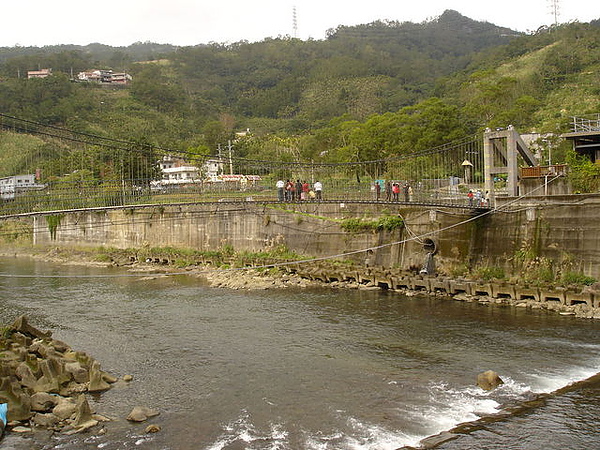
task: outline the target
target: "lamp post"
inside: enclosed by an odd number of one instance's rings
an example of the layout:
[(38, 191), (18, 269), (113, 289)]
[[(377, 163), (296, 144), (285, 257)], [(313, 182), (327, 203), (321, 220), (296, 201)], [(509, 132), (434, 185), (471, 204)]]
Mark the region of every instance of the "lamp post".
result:
[(464, 171), (465, 183), (468, 184), (471, 182), (471, 172), (473, 165), (471, 162), (466, 159), (465, 159), (461, 165), (463, 167)]

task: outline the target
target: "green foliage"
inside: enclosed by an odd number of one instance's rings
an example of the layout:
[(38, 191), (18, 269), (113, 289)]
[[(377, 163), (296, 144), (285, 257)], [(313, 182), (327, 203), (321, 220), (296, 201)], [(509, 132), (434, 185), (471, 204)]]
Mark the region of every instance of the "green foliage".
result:
[(551, 259), (537, 256), (531, 246), (526, 245), (516, 251), (513, 259), (515, 263), (514, 272), (519, 274), (519, 281), (539, 286), (551, 284), (558, 284), (563, 286), (572, 285), (590, 285), (598, 281), (592, 277), (586, 276), (577, 270), (577, 262), (573, 255), (565, 253), (558, 258)]
[(459, 265), (452, 266), (450, 269), (450, 274), (453, 278), (457, 278), (466, 276), (469, 272), (469, 268), (467, 264), (457, 264)]
[(27, 173), (31, 168), (28, 163), (37, 155), (41, 153), (45, 145), (43, 140), (40, 138), (8, 131), (4, 131), (0, 133), (0, 176), (11, 176), (15, 174)]
[(112, 259), (110, 255), (105, 253), (101, 253), (103, 254), (99, 254), (95, 255), (93, 259), (97, 262), (108, 263), (112, 261)]
[(506, 276), (503, 268), (496, 266), (484, 266), (477, 268), (474, 272), (474, 276), (477, 278), (488, 281), (495, 279), (500, 280), (505, 279)]
[(49, 232), (52, 240), (55, 240), (58, 227), (59, 227), (62, 219), (62, 215), (46, 215), (46, 220)]
[(392, 231), (396, 229), (404, 227), (404, 220), (399, 216), (383, 216), (377, 220), (377, 229), (382, 229), (388, 231)]
[(591, 285), (598, 281), (594, 278), (578, 272), (566, 271), (561, 276), (560, 280), (563, 285)]
[(28, 245), (33, 243), (33, 229), (31, 224), (30, 224), (16, 220), (7, 219), (0, 222), (0, 242), (9, 244)]
[(587, 158), (577, 154), (573, 151), (570, 151), (567, 155), (567, 159), (570, 169), (569, 178), (571, 181), (574, 192), (585, 193), (597, 192), (600, 188), (600, 164), (593, 163)]
[[(234, 142), (235, 155), (259, 160), (333, 162), (367, 161), (406, 155), (451, 142), (487, 127), (515, 126), (520, 131), (564, 132), (570, 116), (600, 111), (600, 94), (597, 77), (600, 67), (600, 28), (591, 24), (570, 24), (524, 36), (488, 23), (473, 21), (454, 11), (446, 11), (438, 18), (419, 24), (389, 21), (331, 29), (326, 40), (270, 39), (253, 43), (214, 44), (178, 48), (146, 42), (118, 49), (103, 45), (0, 49), (0, 111), (6, 114), (129, 142), (122, 151), (108, 150), (100, 145), (85, 149), (103, 166), (90, 176), (100, 183), (119, 179), (152, 177), (155, 167), (151, 162), (163, 153), (188, 150), (195, 155), (215, 154), (217, 145), (225, 146), (236, 129), (252, 128), (252, 137)], [(88, 167), (82, 163), (80, 144), (52, 138), (19, 140), (0, 135), (0, 140), (0, 166), (6, 175), (42, 169), (43, 177), (55, 179)], [(71, 82), (70, 73), (96, 68), (131, 72), (134, 83), (122, 89), (109, 89), (91, 84)], [(574, 174), (578, 191), (587, 192), (598, 190), (592, 167), (581, 167)], [(53, 67), (53, 77), (25, 80), (25, 71), (42, 66)], [(367, 175), (386, 174), (386, 167), (373, 167)], [(437, 178), (455, 175), (439, 171), (428, 176)], [(283, 166), (276, 176), (285, 178), (289, 169)]]
[(226, 243), (221, 246), (220, 252), (225, 256), (232, 256), (235, 252), (233, 245)]

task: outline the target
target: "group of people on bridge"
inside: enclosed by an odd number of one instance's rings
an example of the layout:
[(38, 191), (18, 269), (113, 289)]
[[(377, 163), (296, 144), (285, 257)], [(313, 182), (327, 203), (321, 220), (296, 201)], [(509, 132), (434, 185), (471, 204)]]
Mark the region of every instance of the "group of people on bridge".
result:
[(284, 182), (283, 180), (278, 180), (276, 184), (278, 199), (281, 202), (285, 201), (289, 202), (294, 201), (322, 200), (322, 194), (323, 186), (320, 181), (316, 181), (312, 186), (306, 181), (296, 180), (296, 182), (288, 179)]
[(385, 195), (384, 200), (397, 202), (400, 201), (400, 193), (403, 193), (403, 202), (411, 202), (413, 199), (413, 188), (408, 182), (404, 182), (402, 185), (398, 182), (395, 181), (375, 180), (371, 187), (373, 194), (374, 201), (380, 201), (382, 190)]
[(467, 194), (468, 202), (470, 207), (487, 207), (489, 204), (489, 191), (485, 191), (485, 196), (479, 188), (474, 193), (473, 190), (469, 190)]

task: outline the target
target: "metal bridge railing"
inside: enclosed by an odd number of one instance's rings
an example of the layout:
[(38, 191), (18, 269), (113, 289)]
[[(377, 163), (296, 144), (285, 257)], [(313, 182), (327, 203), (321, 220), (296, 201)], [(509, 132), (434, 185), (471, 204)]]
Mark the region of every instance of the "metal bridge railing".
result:
[[(249, 202), (278, 201), (278, 193), (274, 183), (257, 183), (249, 185), (238, 183), (197, 183), (174, 186), (164, 186), (159, 189), (152, 187), (149, 182), (117, 182), (91, 186), (63, 183), (27, 190), (22, 190), (10, 195), (4, 195), (0, 202), (0, 216), (9, 216), (23, 214), (82, 209), (103, 208), (142, 205), (158, 205), (188, 203)], [(401, 188), (399, 195), (387, 194), (384, 186), (378, 194), (373, 181), (323, 180), (322, 200), (341, 202), (347, 201), (374, 202), (417, 203), (457, 206), (469, 206), (468, 190), (483, 190), (481, 185), (450, 184), (444, 180), (422, 180), (411, 184), (411, 193), (405, 195)], [(298, 196), (294, 196), (289, 202), (313, 202), (318, 200), (310, 194), (303, 201)]]
[(573, 132), (600, 132), (600, 113), (595, 116), (583, 117), (573, 117)]
[[(281, 180), (307, 180), (311, 185), (318, 180), (323, 184), (323, 199), (330, 201), (390, 201), (462, 206), (468, 204), (467, 191), (483, 190), (485, 169), (481, 135), (467, 136), (460, 140), (407, 154), (366, 161), (332, 162), (323, 157), (320, 161), (287, 161), (255, 160), (231, 156), (226, 160), (216, 159), (220, 171), (229, 169), (229, 175), (212, 176), (207, 168), (217, 157), (182, 152), (73, 131), (0, 114), (0, 130), (15, 148), (20, 148), (23, 134), (37, 135), (45, 144), (23, 149), (19, 157), (18, 173), (7, 172), (5, 177), (0, 179), (0, 216), (65, 210), (199, 202), (243, 201), (277, 201), (276, 181)], [(159, 163), (167, 157), (175, 156), (180, 168), (192, 165), (198, 169), (193, 173), (166, 173)], [(402, 191), (396, 196), (387, 196), (385, 186), (388, 181), (411, 185), (410, 199)], [(34, 179), (28, 186), (19, 185), (16, 177), (26, 174)], [(377, 181), (380, 187), (379, 199), (374, 185)], [(203, 181), (188, 178), (201, 175)], [(284, 157), (291, 158), (289, 153), (283, 152)], [(371, 148), (372, 155), (379, 154)]]

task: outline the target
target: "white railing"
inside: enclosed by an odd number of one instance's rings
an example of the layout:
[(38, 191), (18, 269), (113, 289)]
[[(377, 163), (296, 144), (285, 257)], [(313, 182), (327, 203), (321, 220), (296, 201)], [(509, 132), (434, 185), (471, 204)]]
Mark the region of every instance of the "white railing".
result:
[(573, 117), (573, 132), (600, 132), (600, 114), (595, 115), (597, 116), (592, 116), (584, 118), (580, 117)]

